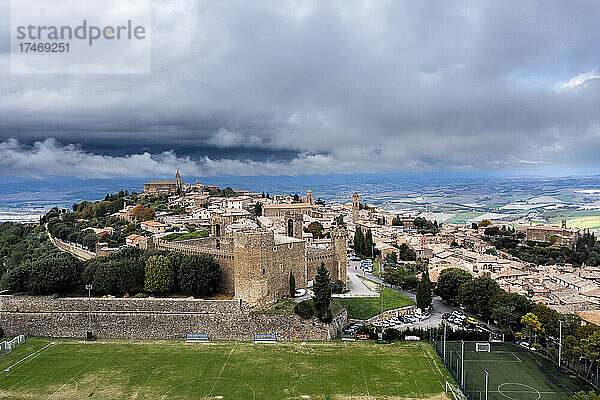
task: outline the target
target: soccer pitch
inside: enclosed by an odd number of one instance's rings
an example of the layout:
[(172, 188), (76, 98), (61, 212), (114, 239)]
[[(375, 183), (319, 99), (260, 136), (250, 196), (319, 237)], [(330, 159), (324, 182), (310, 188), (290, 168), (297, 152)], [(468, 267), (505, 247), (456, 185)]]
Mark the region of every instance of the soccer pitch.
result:
[[(491, 352), (475, 352), (475, 342), (465, 342), (464, 364), (465, 376), (465, 389), (470, 398), (475, 399), (484, 398), (485, 386), (485, 371), (489, 372), (488, 379), (488, 400), (508, 399), (523, 400), (569, 400), (575, 392), (593, 390), (592, 386), (576, 376), (564, 370), (560, 372), (554, 364), (540, 355), (510, 343), (491, 343)], [(461, 367), (460, 359), (461, 347), (461, 342), (446, 342), (446, 357), (452, 371), (458, 371), (457, 375), (459, 380)]]
[(30, 338), (25, 344), (0, 359), (0, 399), (180, 399), (338, 399), (342, 400), (409, 399), (448, 399), (444, 393), (445, 381), (451, 379), (428, 343), (415, 343), (379, 344), (375, 342), (287, 342), (275, 344), (255, 344), (244, 342), (189, 343), (174, 341), (123, 341), (113, 340), (85, 343), (73, 340), (58, 340)]

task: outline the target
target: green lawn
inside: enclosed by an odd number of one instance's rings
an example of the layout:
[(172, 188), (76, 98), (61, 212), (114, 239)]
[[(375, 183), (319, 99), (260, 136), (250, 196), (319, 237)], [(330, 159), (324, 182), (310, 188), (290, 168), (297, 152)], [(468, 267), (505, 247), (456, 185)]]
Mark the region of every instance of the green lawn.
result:
[(174, 233), (167, 235), (162, 238), (163, 240), (171, 242), (174, 241), (178, 241), (194, 239), (203, 238), (207, 237), (210, 234), (205, 230), (199, 230), (197, 231), (185, 233)]
[[(338, 305), (338, 307), (347, 309), (349, 318), (358, 319), (367, 319), (379, 314), (381, 310), (381, 302), (380, 298), (335, 298), (331, 300)], [(390, 288), (385, 287), (383, 293), (384, 311), (416, 304), (414, 301), (402, 294)]]
[(375, 259), (374, 261), (373, 259), (373, 275), (377, 277), (379, 277), (379, 261)]
[(241, 400), (316, 399), (360, 400), (365, 399), (447, 399), (444, 393), (445, 381), (449, 379), (447, 373), (427, 343), (410, 343), (380, 344), (372, 342), (312, 342), (304, 343), (288, 342), (271, 345), (256, 345), (246, 342), (187, 343), (176, 341), (144, 341), (110, 340), (85, 344), (74, 340), (57, 340), (30, 338), (25, 344), (0, 359), (0, 398), (5, 399), (187, 399), (237, 399)]

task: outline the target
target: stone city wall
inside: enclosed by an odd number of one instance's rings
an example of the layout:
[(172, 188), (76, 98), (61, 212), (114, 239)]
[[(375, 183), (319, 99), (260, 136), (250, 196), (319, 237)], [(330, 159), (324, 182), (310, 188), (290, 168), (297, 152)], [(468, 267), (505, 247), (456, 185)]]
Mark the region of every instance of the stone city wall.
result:
[(65, 337), (84, 337), (90, 322), (92, 332), (100, 338), (153, 339), (183, 339), (187, 333), (207, 333), (211, 339), (224, 340), (251, 340), (256, 333), (276, 333), (279, 340), (329, 340), (337, 336), (342, 327), (346, 324), (347, 316), (345, 310), (335, 318), (331, 324), (324, 324), (315, 319), (305, 320), (293, 314), (272, 314), (256, 312), (246, 304), (236, 300), (164, 299), (147, 298), (141, 299), (93, 298), (54, 298), (46, 296), (0, 296), (0, 325), (7, 336), (22, 334), (32, 336)]
[(57, 238), (53, 238), (53, 237), (49, 235), (52, 242), (60, 249), (68, 252), (76, 256), (85, 260), (88, 260), (96, 256), (96, 254), (71, 244), (65, 242)]

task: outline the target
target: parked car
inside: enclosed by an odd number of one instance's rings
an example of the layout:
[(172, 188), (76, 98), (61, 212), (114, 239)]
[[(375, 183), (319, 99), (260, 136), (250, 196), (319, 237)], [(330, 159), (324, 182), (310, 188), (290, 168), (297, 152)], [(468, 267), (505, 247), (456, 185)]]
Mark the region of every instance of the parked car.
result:
[(448, 313), (443, 313), (445, 314), (442, 314), (441, 318), (446, 320), (452, 315)]

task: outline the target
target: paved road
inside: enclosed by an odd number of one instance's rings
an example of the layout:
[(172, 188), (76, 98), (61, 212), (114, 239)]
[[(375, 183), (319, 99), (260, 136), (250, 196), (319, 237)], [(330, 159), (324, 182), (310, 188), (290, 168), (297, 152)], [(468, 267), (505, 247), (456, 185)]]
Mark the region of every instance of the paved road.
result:
[[(440, 297), (433, 297), (433, 309), (430, 313), (429, 318), (423, 321), (405, 325), (407, 326), (423, 328), (435, 327), (439, 326), (442, 321), (442, 314), (447, 313), (451, 313), (456, 310), (461, 311), (458, 307), (453, 307), (443, 302)], [(413, 293), (383, 282), (380, 278), (365, 272), (360, 267), (360, 261), (350, 261), (348, 272), (367, 278), (391, 288), (401, 293), (414, 300), (416, 300), (416, 295)], [(482, 322), (487, 323), (487, 321), (479, 321)]]
[(378, 295), (378, 293), (371, 290), (365, 285), (362, 279), (360, 279), (355, 270), (351, 270), (349, 269), (347, 274), (350, 281), (348, 284), (349, 293), (345, 294), (344, 297), (371, 297), (374, 295)]

